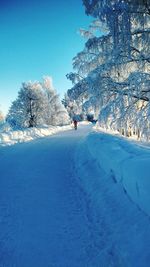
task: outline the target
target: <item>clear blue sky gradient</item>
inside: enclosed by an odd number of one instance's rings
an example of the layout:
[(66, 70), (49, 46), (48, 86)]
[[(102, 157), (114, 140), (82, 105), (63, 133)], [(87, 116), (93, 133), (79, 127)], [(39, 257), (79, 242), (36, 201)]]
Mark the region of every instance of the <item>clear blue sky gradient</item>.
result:
[(20, 89), (22, 81), (37, 80), (41, 80), (43, 75), (50, 75), (53, 77), (54, 85), (58, 92), (62, 96), (71, 87), (71, 83), (67, 80), (65, 75), (72, 70), (72, 58), (83, 49), (85, 41), (77, 32), (79, 28), (87, 28), (92, 18), (86, 16), (84, 8), (81, 0), (61, 0), (57, 1), (45, 0), (4, 0), (0, 2), (0, 109), (5, 113), (6, 113), (12, 101), (16, 99), (19, 88)]

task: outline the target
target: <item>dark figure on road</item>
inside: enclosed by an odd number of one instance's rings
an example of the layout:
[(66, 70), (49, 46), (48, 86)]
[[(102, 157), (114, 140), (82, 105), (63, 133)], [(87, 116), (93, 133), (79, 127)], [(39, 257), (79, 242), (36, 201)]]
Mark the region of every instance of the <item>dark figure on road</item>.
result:
[(77, 120), (75, 120), (73, 121), (74, 125), (74, 129), (77, 130)]

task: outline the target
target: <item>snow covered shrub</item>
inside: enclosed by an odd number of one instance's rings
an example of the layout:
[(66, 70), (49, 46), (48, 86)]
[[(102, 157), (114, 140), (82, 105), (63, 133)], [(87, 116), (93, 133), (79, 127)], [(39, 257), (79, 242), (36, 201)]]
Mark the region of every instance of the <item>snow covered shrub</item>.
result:
[(4, 122), (0, 124), (0, 132), (5, 133), (10, 132), (8, 131), (12, 131), (12, 129), (9, 123), (4, 121)]

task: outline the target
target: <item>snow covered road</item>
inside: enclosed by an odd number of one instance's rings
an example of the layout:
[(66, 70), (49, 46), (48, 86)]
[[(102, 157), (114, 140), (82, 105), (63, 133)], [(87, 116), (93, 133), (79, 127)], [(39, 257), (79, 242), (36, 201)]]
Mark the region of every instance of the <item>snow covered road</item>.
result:
[(83, 130), (65, 132), (49, 138), (43, 139), (28, 143), (0, 149), (0, 186), (1, 190), (0, 199), (0, 266), (7, 267), (57, 267), (90, 266), (90, 248), (92, 244), (91, 234), (88, 225), (88, 219), (86, 216), (86, 204), (83, 193), (79, 189), (75, 180), (76, 173), (74, 173), (73, 156), (76, 145), (82, 137), (92, 128), (88, 126)]
[(105, 174), (98, 166), (96, 161), (90, 157), (84, 138), (91, 130), (91, 125), (87, 126), (80, 126), (77, 132), (72, 130), (49, 137), (23, 144), (0, 148), (0, 267), (149, 267), (150, 257), (150, 229), (149, 220), (128, 198), (120, 187), (114, 183), (113, 179), (109, 179)]

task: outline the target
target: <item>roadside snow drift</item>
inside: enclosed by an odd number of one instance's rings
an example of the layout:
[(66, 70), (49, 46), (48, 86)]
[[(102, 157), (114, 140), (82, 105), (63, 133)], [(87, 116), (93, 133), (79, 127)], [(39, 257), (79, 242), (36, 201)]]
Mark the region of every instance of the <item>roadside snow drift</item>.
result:
[[(74, 128), (73, 124), (64, 126), (45, 126), (33, 128), (29, 128), (20, 130), (13, 131), (8, 124), (5, 123), (3, 127), (1, 127), (0, 132), (0, 146), (4, 146), (11, 145), (18, 143), (21, 143), (31, 141), (35, 139), (44, 137), (48, 136), (61, 132), (73, 129)], [(78, 123), (79, 126), (84, 125), (84, 126), (89, 125), (91, 125), (91, 123), (87, 121), (83, 121)]]
[(99, 166), (105, 173), (105, 174), (113, 179), (115, 183), (120, 183), (123, 187), (124, 192), (130, 197), (132, 201), (136, 203), (146, 214), (150, 216), (150, 148), (135, 144), (133, 141), (128, 141), (124, 138), (104, 133), (99, 132), (99, 133), (94, 132), (87, 137), (86, 141), (86, 145), (91, 156), (95, 160)]
[(71, 125), (66, 125), (68, 126), (53, 126), (47, 127), (29, 128), (24, 130), (10, 131), (4, 132), (0, 132), (0, 146), (13, 145), (13, 144), (25, 142), (34, 140), (34, 139), (48, 136), (59, 132), (68, 130), (72, 129)]

